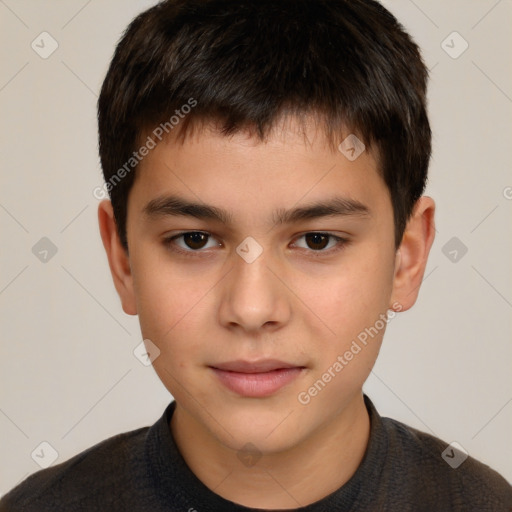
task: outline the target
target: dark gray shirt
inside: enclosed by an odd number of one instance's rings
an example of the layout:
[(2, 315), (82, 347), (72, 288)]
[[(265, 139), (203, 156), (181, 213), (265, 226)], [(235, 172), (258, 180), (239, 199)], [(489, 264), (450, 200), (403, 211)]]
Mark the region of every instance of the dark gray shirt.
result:
[[(237, 505), (220, 497), (203, 485), (190, 470), (179, 452), (168, 426), (176, 404), (172, 401), (160, 419), (152, 426), (114, 436), (84, 451), (65, 462), (33, 474), (6, 495), (0, 502), (0, 512), (122, 511), (147, 512), (178, 511), (183, 512), (246, 512), (258, 510)], [(369, 398), (365, 396), (365, 401), (370, 417), (370, 438), (363, 461), (350, 480), (336, 491), (313, 504), (296, 509), (304, 512), (363, 511), (367, 512), (446, 511), (473, 511), (512, 512), (512, 488), (506, 480), (487, 466), (469, 457), (455, 470), (448, 462), (457, 461), (458, 453), (449, 450), (443, 459), (442, 454), (448, 443), (389, 418), (381, 418)]]

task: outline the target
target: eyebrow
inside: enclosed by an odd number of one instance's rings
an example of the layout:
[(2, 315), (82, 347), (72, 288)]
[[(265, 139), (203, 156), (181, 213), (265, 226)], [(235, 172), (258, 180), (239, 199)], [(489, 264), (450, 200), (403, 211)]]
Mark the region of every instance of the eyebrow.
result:
[[(360, 201), (344, 197), (337, 196), (328, 199), (287, 210), (282, 208), (275, 211), (272, 217), (272, 222), (277, 225), (296, 223), (300, 221), (316, 219), (324, 217), (346, 217), (351, 216), (370, 217), (370, 209)], [(224, 209), (201, 203), (191, 202), (183, 198), (171, 195), (156, 198), (147, 203), (142, 212), (150, 218), (173, 216), (181, 216), (212, 220), (228, 225), (232, 224), (233, 215)]]

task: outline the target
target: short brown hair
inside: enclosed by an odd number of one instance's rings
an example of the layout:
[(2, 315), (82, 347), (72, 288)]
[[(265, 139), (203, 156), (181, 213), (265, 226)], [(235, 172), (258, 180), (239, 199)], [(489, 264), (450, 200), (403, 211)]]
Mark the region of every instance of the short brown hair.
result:
[[(99, 149), (106, 184), (132, 156), (137, 145), (150, 128), (166, 122), (193, 97), (195, 105), (179, 124), (181, 134), (198, 121), (214, 121), (226, 135), (242, 130), (252, 130), (263, 139), (282, 114), (315, 114), (322, 120), (326, 135), (333, 144), (339, 143), (343, 128), (347, 127), (369, 147), (373, 145), (379, 152), (379, 170), (389, 190), (393, 206), (396, 247), (400, 244), (407, 221), (417, 200), (424, 191), (431, 151), (431, 132), (426, 110), (426, 89), (428, 74), (417, 46), (392, 14), (375, 0), (165, 0), (137, 16), (128, 27), (117, 47), (102, 87), (98, 103)], [(122, 245), (128, 250), (126, 232), (127, 203), (136, 168), (108, 188)]]

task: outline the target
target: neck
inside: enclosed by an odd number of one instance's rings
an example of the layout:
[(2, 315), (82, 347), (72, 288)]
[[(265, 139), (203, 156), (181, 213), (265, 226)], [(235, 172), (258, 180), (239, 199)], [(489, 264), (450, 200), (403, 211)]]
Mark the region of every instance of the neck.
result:
[(370, 423), (363, 397), (360, 393), (328, 423), (323, 425), (294, 447), (282, 452), (262, 454), (255, 464), (241, 464), (236, 451), (222, 444), (177, 404), (171, 422), (170, 428), (179, 450), (190, 469), (206, 487), (225, 499), (247, 507), (269, 509), (293, 509), (313, 503), (336, 491), (350, 479), (362, 461), (369, 439)]

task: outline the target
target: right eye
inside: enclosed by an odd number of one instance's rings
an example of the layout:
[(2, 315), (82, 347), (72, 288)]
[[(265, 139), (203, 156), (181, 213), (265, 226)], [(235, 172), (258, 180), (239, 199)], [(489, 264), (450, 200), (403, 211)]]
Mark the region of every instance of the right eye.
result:
[(202, 252), (201, 249), (207, 249), (221, 245), (217, 242), (212, 245), (208, 246), (209, 239), (215, 240), (210, 233), (198, 231), (193, 231), (191, 232), (184, 232), (165, 238), (163, 242), (165, 246), (172, 250), (177, 252), (193, 254), (193, 253)]

